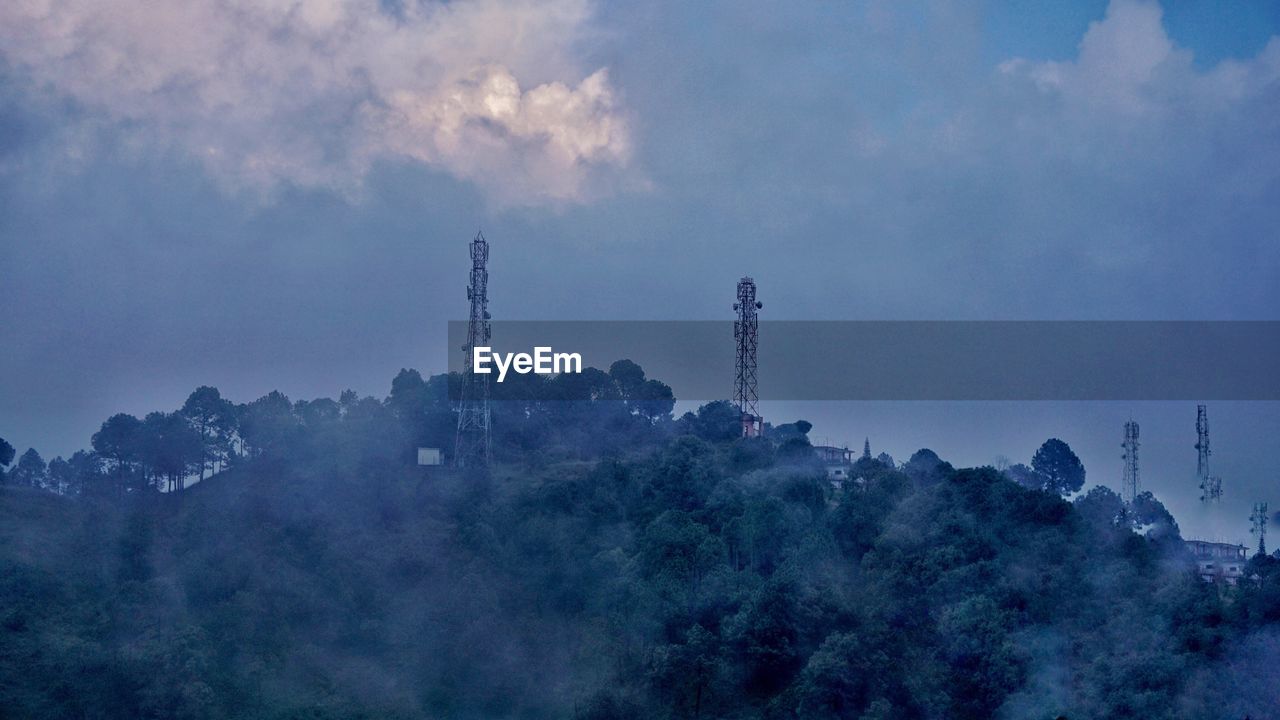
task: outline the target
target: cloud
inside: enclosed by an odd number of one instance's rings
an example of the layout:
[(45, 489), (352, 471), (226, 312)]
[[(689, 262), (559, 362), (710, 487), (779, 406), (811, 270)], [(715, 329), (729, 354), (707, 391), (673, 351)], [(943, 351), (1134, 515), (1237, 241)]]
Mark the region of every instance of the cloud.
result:
[[(1251, 306), (1239, 299), (1204, 297), (1219, 280), (1258, 297), (1276, 269), (1276, 255), (1265, 243), (1267, 225), (1274, 216), (1280, 169), (1273, 161), (1280, 149), (1280, 38), (1273, 37), (1255, 56), (1199, 66), (1191, 50), (1174, 42), (1163, 25), (1161, 5), (1145, 0), (1112, 0), (1103, 18), (1090, 24), (1071, 60), (1045, 61), (1016, 58), (1000, 63), (993, 79), (951, 107), (931, 133), (914, 133), (919, 150), (890, 148), (890, 158), (911, 175), (902, 183), (920, 187), (935, 183), (936, 226), (964, 217), (977, 229), (973, 242), (948, 247), (981, 248), (1005, 267), (1018, 260), (1040, 273), (1130, 284), (1129, 291), (1165, 296), (1174, 313), (1215, 313), (1197, 305), (1203, 299), (1238, 311)], [(1064, 289), (1062, 304), (1078, 314), (1099, 294), (1075, 295)], [(1035, 281), (1025, 288), (1028, 297), (1041, 298), (1047, 288)], [(1240, 272), (1239, 257), (1255, 257), (1249, 273)], [(1116, 312), (1113, 301), (1098, 301), (1101, 312)], [(947, 198), (982, 198), (966, 207)]]
[(1176, 46), (1163, 27), (1161, 5), (1150, 0), (1112, 0), (1103, 19), (1092, 23), (1080, 43), (1078, 57), (1068, 62), (1033, 62), (1016, 58), (1001, 64), (1000, 69), (1008, 77), (1029, 79), (1045, 94), (1057, 94), (1072, 104), (1119, 115), (1138, 116), (1149, 115), (1173, 109), (1186, 110), (1192, 105), (1227, 107), (1229, 103), (1244, 101), (1273, 89), (1280, 76), (1280, 39), (1274, 38), (1256, 58), (1242, 61), (1224, 61), (1207, 71), (1196, 70), (1191, 51)]
[(498, 204), (525, 205), (581, 201), (629, 164), (631, 141), (626, 117), (604, 69), (582, 68), (572, 49), (592, 36), (590, 7), (586, 1), (409, 3), (393, 10), (375, 0), (195, 0), (179, 3), (152, 3), (139, 0), (18, 0), (0, 4), (0, 52), (37, 82), (79, 102), (91, 114), (135, 130), (142, 142), (176, 146), (198, 158), (217, 178), (231, 186), (268, 190), (284, 183), (355, 190), (374, 161), (409, 157), (474, 183)]

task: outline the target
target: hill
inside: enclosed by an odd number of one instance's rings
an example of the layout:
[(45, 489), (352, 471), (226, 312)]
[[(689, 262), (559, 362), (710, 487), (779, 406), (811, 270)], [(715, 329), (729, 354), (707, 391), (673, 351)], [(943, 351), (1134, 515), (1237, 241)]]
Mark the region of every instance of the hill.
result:
[[(1024, 487), (995, 469), (859, 461), (844, 486), (832, 486), (795, 423), (760, 439), (735, 439), (714, 403), (683, 419), (629, 409), (621, 396), (531, 411), (506, 407), (500, 459), (487, 474), (409, 465), (406, 449), (435, 423), (429, 408), (397, 400), (364, 405), (352, 398), (333, 414), (307, 415), (313, 403), (283, 404), (292, 419), (271, 443), (250, 432), (260, 450), (229, 461), (226, 469), (180, 492), (83, 492), (75, 499), (11, 485), (0, 489), (0, 701), (5, 718), (937, 718), (1132, 718), (1276, 717), (1280, 685), (1280, 561), (1257, 556), (1240, 588), (1218, 589), (1192, 573), (1172, 519), (1153, 509), (1140, 535), (1120, 498), (1100, 487), (1070, 503), (1054, 492)], [(96, 482), (116, 485), (109, 462)]]

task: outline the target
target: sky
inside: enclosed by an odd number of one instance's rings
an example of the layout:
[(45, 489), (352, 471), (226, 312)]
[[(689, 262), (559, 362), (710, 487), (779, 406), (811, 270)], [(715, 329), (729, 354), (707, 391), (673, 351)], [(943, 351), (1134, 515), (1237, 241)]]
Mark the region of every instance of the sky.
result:
[[(466, 244), (479, 227), (491, 241), (491, 311), (510, 319), (724, 319), (738, 276), (755, 276), (769, 319), (1280, 319), (1280, 6), (1268, 0), (1210, 1), (700, 3), (203, 0), (158, 4), (132, 0), (20, 0), (0, 6), (0, 437), (50, 456), (74, 452), (109, 414), (176, 408), (194, 387), (209, 383), (239, 402), (279, 389), (294, 398), (334, 396), (346, 388), (382, 397), (401, 366), (435, 373), (446, 367), (445, 321), (465, 316)], [(1030, 456), (1027, 436), (1068, 435), (1099, 479), (1115, 474), (1123, 409), (1027, 404), (985, 413), (957, 406), (901, 404), (895, 409), (829, 405), (779, 409), (822, 418), (815, 433), (849, 440), (874, 434), (897, 456), (926, 444), (964, 463)], [(1231, 517), (1269, 491), (1280, 506), (1280, 468), (1270, 462), (1271, 404), (1222, 405), (1224, 428), (1238, 422)], [(1187, 530), (1224, 535), (1246, 522), (1197, 520), (1184, 492), (1186, 407), (1151, 407), (1153, 427), (1169, 427), (1168, 477), (1151, 481)]]

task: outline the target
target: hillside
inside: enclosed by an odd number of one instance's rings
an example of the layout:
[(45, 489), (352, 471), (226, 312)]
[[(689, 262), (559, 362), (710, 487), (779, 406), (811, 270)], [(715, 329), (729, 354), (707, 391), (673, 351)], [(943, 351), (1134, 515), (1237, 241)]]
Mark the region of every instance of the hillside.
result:
[[(1172, 520), (1158, 508), (1145, 536), (1132, 531), (1119, 497), (1100, 487), (1071, 504), (1053, 492), (1025, 488), (994, 469), (858, 461), (853, 480), (835, 488), (816, 464), (799, 424), (771, 429), (770, 439), (737, 440), (718, 423), (715, 404), (681, 420), (629, 411), (621, 398), (560, 406), (556, 431), (516, 452), (509, 441), (490, 474), (416, 467), (404, 457), (431, 410), (404, 402), (403, 394), (362, 413), (356, 401), (321, 422), (296, 403), (286, 438), (179, 493), (81, 494), (75, 499), (11, 485), (0, 489), (0, 703), (5, 718), (941, 718), (1276, 718), (1280, 682), (1280, 562), (1262, 556), (1250, 562), (1259, 579), (1221, 592), (1192, 573)], [(532, 438), (537, 416), (511, 410), (503, 432)], [(645, 433), (611, 434), (630, 421), (644, 424)]]

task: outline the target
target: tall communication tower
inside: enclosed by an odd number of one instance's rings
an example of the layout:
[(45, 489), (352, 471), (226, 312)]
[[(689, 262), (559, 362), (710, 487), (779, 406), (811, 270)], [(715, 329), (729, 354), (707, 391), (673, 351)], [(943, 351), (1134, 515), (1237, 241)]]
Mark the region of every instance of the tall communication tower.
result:
[(1252, 515), (1250, 517), (1252, 524), (1251, 533), (1258, 535), (1259, 542), (1258, 551), (1260, 555), (1266, 555), (1266, 550), (1265, 539), (1268, 520), (1268, 503), (1264, 502), (1254, 503)]
[(473, 373), (473, 347), (487, 345), (491, 335), (487, 305), (487, 262), (490, 248), (482, 233), (478, 232), (470, 244), (472, 267), (467, 292), (470, 308), (467, 342), (462, 348), (465, 356), (459, 408), (454, 463), (459, 466), (487, 466), (491, 453), (488, 374)]
[(737, 302), (733, 305), (738, 317), (734, 326), (737, 351), (735, 384), (733, 401), (741, 413), (742, 436), (753, 437), (762, 434), (763, 422), (758, 412), (757, 372), (758, 310), (762, 309), (762, 303), (756, 300), (756, 285), (751, 277), (742, 277), (737, 286)]
[(1130, 420), (1124, 424), (1124, 441), (1122, 445), (1124, 465), (1122, 488), (1126, 502), (1132, 504), (1138, 495), (1140, 483), (1138, 454), (1139, 446), (1139, 426), (1137, 422)]
[(1198, 405), (1196, 427), (1198, 440), (1195, 446), (1198, 452), (1197, 477), (1201, 491), (1201, 501), (1207, 504), (1220, 501), (1222, 493), (1221, 478), (1210, 474), (1209, 463), (1209, 458), (1211, 454), (1209, 436), (1209, 428), (1207, 418), (1207, 410), (1205, 405)]

